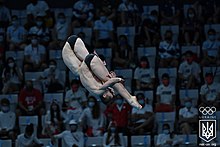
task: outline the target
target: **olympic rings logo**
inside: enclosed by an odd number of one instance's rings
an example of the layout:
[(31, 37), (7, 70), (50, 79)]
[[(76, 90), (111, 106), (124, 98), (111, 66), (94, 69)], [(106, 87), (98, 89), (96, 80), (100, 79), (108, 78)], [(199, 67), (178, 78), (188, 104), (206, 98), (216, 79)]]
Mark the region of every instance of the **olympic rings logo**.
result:
[(211, 115), (212, 115), (216, 112), (216, 108), (214, 107), (200, 107), (199, 110), (203, 115), (208, 115), (206, 114)]

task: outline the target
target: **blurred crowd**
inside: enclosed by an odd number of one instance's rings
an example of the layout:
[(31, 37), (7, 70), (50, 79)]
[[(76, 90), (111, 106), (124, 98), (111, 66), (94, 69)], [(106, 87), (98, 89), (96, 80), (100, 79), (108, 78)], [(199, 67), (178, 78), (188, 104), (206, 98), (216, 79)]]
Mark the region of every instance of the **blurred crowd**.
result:
[[(59, 137), (68, 146), (72, 147), (84, 145), (86, 137), (103, 136), (103, 146), (108, 147), (112, 145), (124, 146), (131, 144), (124, 141), (122, 136), (143, 135), (150, 135), (155, 146), (173, 146), (189, 139), (189, 135), (198, 134), (198, 107), (215, 107), (219, 111), (220, 105), (220, 2), (216, 0), (196, 0), (192, 1), (162, 0), (158, 3), (141, 6), (133, 0), (102, 0), (99, 5), (93, 0), (76, 0), (71, 8), (50, 8), (46, 1), (40, 0), (30, 0), (25, 10), (13, 10), (6, 6), (4, 0), (0, 0), (0, 72), (1, 78), (0, 88), (1, 92), (0, 99), (1, 110), (0, 115), (0, 139), (11, 139), (18, 147), (43, 145), (39, 138), (50, 138), (52, 144), (60, 144)], [(137, 110), (128, 105), (120, 95), (116, 95), (111, 104), (107, 106), (101, 103), (100, 99), (90, 94), (81, 84), (78, 76), (71, 73), (62, 61), (61, 52), (67, 38), (73, 34), (78, 35), (85, 43), (90, 53), (95, 50), (99, 55), (101, 59), (106, 61), (108, 69), (114, 71), (125, 80), (124, 86), (135, 96), (144, 109)], [(181, 133), (187, 137), (183, 139), (177, 137)], [(127, 71), (131, 72), (131, 76), (129, 76)], [(37, 118), (34, 124), (33, 118)]]

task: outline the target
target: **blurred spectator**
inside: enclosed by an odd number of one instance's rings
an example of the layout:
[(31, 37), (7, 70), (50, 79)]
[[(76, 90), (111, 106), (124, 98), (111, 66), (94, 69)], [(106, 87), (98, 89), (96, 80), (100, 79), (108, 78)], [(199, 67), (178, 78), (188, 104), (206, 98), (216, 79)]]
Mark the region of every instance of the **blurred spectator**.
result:
[(91, 137), (94, 136), (102, 136), (104, 131), (105, 120), (103, 112), (101, 112), (99, 103), (98, 102), (96, 98), (92, 96), (91, 95), (88, 99), (87, 103), (88, 107), (84, 109), (79, 119), (79, 121), (85, 129), (86, 131), (86, 135)]
[(164, 40), (160, 42), (159, 47), (159, 66), (162, 67), (177, 67), (178, 65), (179, 49), (180, 49), (178, 43), (174, 41), (173, 40), (173, 32), (171, 30), (167, 30), (164, 35)]
[(146, 133), (147, 132), (151, 132), (154, 127), (154, 115), (152, 106), (149, 104), (148, 103), (149, 100), (147, 98), (145, 101), (145, 97), (143, 93), (138, 93), (136, 96), (139, 103), (140, 104), (142, 105), (142, 109), (138, 110), (134, 108), (132, 108), (132, 112), (131, 117), (132, 125), (133, 127), (131, 131), (133, 131), (131, 132), (138, 135), (142, 135)]
[(188, 134), (188, 135), (192, 133), (192, 130), (197, 130), (198, 122), (198, 112), (197, 108), (195, 108), (192, 104), (192, 99), (188, 98), (186, 98), (184, 102), (185, 102), (185, 107), (184, 107), (179, 110), (179, 122), (180, 126), (179, 124), (182, 133), (184, 134)]
[(27, 116), (38, 115), (42, 115), (44, 111), (43, 104), (43, 98), (41, 92), (37, 89), (33, 88), (33, 84), (32, 81), (26, 81), (25, 87), (20, 91), (19, 99), (18, 100), (19, 108), (21, 112), (21, 115)]
[(125, 143), (124, 136), (122, 136), (122, 134), (118, 132), (117, 126), (115, 122), (110, 122), (110, 123), (107, 129), (107, 133), (106, 131), (103, 137), (103, 147), (121, 146), (125, 146)]
[(78, 125), (76, 121), (75, 120), (71, 120), (69, 123), (69, 126), (70, 130), (66, 130), (59, 134), (58, 135), (54, 135), (52, 139), (53, 139), (53, 143), (55, 138), (56, 139), (62, 138), (63, 142), (64, 140), (65, 147), (84, 147), (84, 137), (82, 132), (80, 131), (78, 131)]
[(199, 21), (195, 11), (194, 8), (188, 8), (186, 16), (183, 22), (183, 31), (184, 43), (187, 45), (199, 45), (201, 36), (202, 32), (201, 34), (202, 29), (201, 22)]
[(140, 47), (140, 45), (145, 46), (157, 46), (159, 44), (160, 40), (160, 36), (159, 32), (160, 26), (158, 21), (158, 17), (159, 17), (158, 11), (154, 10), (152, 12), (151, 10), (150, 16), (146, 17), (148, 18), (143, 19), (140, 30), (139, 36), (136, 40), (137, 43)]
[(9, 24), (9, 23), (11, 20), (11, 16), (10, 11), (5, 5), (5, 0), (0, 0), (0, 28), (7, 28)]
[(111, 20), (108, 20), (108, 19), (104, 11), (100, 11), (100, 19), (95, 21), (94, 25), (94, 29), (93, 27), (95, 34), (95, 44), (96, 48), (105, 48), (109, 47), (112, 48), (112, 46), (114, 39), (114, 31), (113, 24)]
[(200, 65), (194, 61), (193, 56), (193, 52), (191, 51), (187, 51), (185, 54), (185, 60), (180, 64), (178, 74), (179, 72), (179, 76), (181, 87), (184, 87), (188, 89), (192, 89), (199, 85), (201, 80), (200, 79), (200, 74), (201, 72)]
[(214, 75), (211, 73), (206, 73), (205, 76), (205, 84), (201, 86), (200, 92), (201, 98), (201, 106), (216, 106), (214, 107), (219, 108), (220, 104), (219, 99), (220, 101), (220, 84), (215, 82), (214, 81)]
[[(2, 48), (1, 47), (1, 42), (0, 44), (0, 75), (2, 75), (4, 67), (4, 53)], [(3, 82), (0, 82), (0, 90), (2, 90), (3, 86)], [(0, 81), (3, 81), (2, 76), (0, 76)]]
[(23, 26), (19, 24), (18, 17), (16, 15), (12, 16), (12, 18), (11, 24), (7, 29), (7, 40), (9, 48), (9, 50), (19, 50), (19, 49), (23, 50), (26, 45), (27, 33), (27, 32)]
[(22, 71), (16, 64), (14, 58), (10, 57), (8, 57), (6, 63), (5, 68), (3, 70), (2, 76), (3, 86), (4, 86), (2, 90), (3, 95), (4, 94), (9, 93), (18, 92), (20, 88), (23, 81), (23, 75)]
[(49, 49), (52, 50), (56, 49), (59, 50), (63, 47), (65, 42), (70, 35), (71, 33), (71, 27), (67, 20), (66, 19), (66, 15), (63, 13), (58, 13), (57, 19), (54, 27), (52, 30), (52, 41), (49, 46)]
[(39, 147), (43, 146), (43, 143), (36, 137), (34, 132), (34, 128), (33, 124), (30, 124), (26, 126), (25, 131), (25, 132), (19, 135), (18, 134), (17, 141), (16, 147)]
[(37, 16), (46, 17), (44, 16), (49, 15), (49, 11), (50, 12), (48, 4), (44, 1), (38, 0), (31, 0), (29, 4), (26, 6), (26, 10), (27, 18), (25, 25), (23, 26), (28, 30), (36, 24), (35, 21), (36, 23), (36, 18)]
[(162, 76), (162, 82), (157, 88), (156, 93), (156, 97), (157, 101), (155, 111), (158, 112), (170, 112), (175, 110), (176, 91), (175, 88), (171, 83), (170, 85), (170, 78), (168, 74), (166, 73), (165, 72)]
[(116, 50), (115, 48), (114, 54), (115, 52), (113, 60), (114, 66), (115, 68), (119, 67), (117, 68), (124, 68), (128, 67), (132, 60), (132, 49), (128, 42), (128, 39), (126, 35), (120, 35), (118, 41), (118, 46)]
[(109, 121), (114, 121), (116, 124), (116, 126), (118, 130), (118, 132), (120, 132), (124, 134), (126, 134), (128, 132), (127, 127), (129, 123), (129, 119), (131, 112), (131, 108), (129, 104), (125, 103), (124, 104), (124, 99), (119, 95), (117, 95), (113, 104), (112, 105), (108, 105), (105, 111), (105, 115), (106, 115)]
[(180, 5), (179, 3), (181, 2), (174, 0), (164, 0), (160, 3), (161, 5), (160, 4), (161, 16), (161, 23), (162, 25), (166, 25), (179, 24), (180, 12)]
[(60, 133), (63, 130), (66, 119), (66, 115), (64, 114), (60, 108), (60, 107), (57, 101), (55, 100), (54, 99), (50, 106), (50, 110), (48, 110), (46, 115), (45, 118), (45, 128), (43, 130), (42, 134), (47, 135), (45, 136), (49, 136)]
[(134, 78), (136, 81), (136, 86), (135, 86), (137, 90), (142, 90), (153, 89), (154, 87), (155, 75), (154, 70), (150, 67), (148, 59), (146, 56), (142, 56), (140, 60), (140, 62), (139, 67), (136, 68), (134, 72)]
[(45, 69), (40, 77), (41, 80), (43, 80), (43, 83), (45, 88), (45, 92), (51, 93), (58, 92), (64, 89), (62, 84), (60, 80), (61, 76), (61, 74), (59, 68), (58, 69), (57, 64), (55, 60), (51, 59), (49, 62), (49, 67)]
[(25, 47), (24, 52), (24, 71), (41, 71), (46, 66), (45, 61), (46, 63), (46, 50), (44, 46), (39, 43), (39, 40), (37, 35), (36, 34), (32, 34), (31, 37), (31, 43), (27, 46)]
[(42, 16), (37, 16), (36, 18), (35, 25), (30, 28), (29, 30), (29, 34), (35, 34), (39, 37), (38, 39), (39, 43), (41, 43), (43, 45), (47, 46), (50, 40), (50, 36), (49, 27), (48, 29), (45, 25), (45, 22)]
[(182, 143), (183, 140), (180, 140), (177, 136), (173, 134), (174, 133), (170, 131), (170, 127), (169, 124), (163, 124), (163, 129), (162, 133), (158, 134), (158, 136), (156, 142), (156, 147), (169, 147), (177, 145)]
[(10, 101), (8, 99), (4, 98), (1, 100), (1, 104), (0, 121), (0, 137), (5, 137), (15, 140), (16, 131), (15, 124), (16, 120), (16, 116), (15, 113), (10, 110)]
[(78, 0), (78, 1), (74, 3), (73, 10), (72, 26), (74, 30), (75, 27), (80, 27), (84, 26), (91, 27), (93, 23), (94, 11), (93, 13), (94, 9), (94, 5), (89, 1), (91, 0)]
[(100, 8), (98, 8), (96, 12), (96, 16), (99, 16), (101, 11), (103, 11), (106, 15), (106, 17), (114, 23), (116, 20), (116, 8), (114, 6), (113, 2), (110, 0), (104, 0), (100, 2), (102, 3), (101, 4)]
[(134, 2), (136, 1), (130, 0), (122, 0), (122, 3), (118, 6), (118, 10), (117, 10), (119, 14), (120, 20), (120, 24), (123, 25), (138, 25), (139, 21), (138, 15), (139, 11), (139, 10), (136, 4)]
[(67, 119), (68, 121), (72, 119), (79, 120), (80, 117), (82, 113), (83, 109), (85, 106), (87, 101), (87, 97), (85, 92), (81, 86), (80, 85), (80, 81), (75, 79), (71, 81), (71, 89), (66, 92), (64, 102), (65, 100), (65, 104), (67, 107)]
[(208, 37), (206, 41), (204, 41), (202, 46), (203, 56), (204, 56), (202, 61), (201, 62), (202, 66), (203, 66), (220, 65), (220, 42), (218, 39), (217, 41), (216, 32), (214, 29), (209, 29), (208, 32), (207, 37)]

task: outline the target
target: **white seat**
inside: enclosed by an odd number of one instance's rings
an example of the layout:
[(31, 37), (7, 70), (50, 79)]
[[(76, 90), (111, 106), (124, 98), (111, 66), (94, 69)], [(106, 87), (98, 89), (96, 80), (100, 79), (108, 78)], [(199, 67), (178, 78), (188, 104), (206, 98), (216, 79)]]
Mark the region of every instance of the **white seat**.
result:
[(92, 28), (88, 27), (82, 27), (78, 28), (74, 28), (73, 32), (74, 31), (73, 33), (76, 35), (81, 32), (84, 32), (85, 34), (85, 42), (90, 45), (91, 45), (92, 32)]
[(131, 146), (134, 147), (140, 147), (151, 146), (151, 139), (150, 135), (145, 135), (147, 136), (141, 135), (143, 136), (131, 136)]
[(183, 10), (184, 14), (185, 19), (187, 17), (187, 13), (188, 9), (193, 7), (193, 5), (191, 4), (184, 4), (183, 6), (184, 12)]
[(149, 60), (150, 67), (155, 67), (156, 55), (156, 47), (138, 47), (137, 49), (138, 59), (140, 60), (141, 57), (144, 56), (148, 57), (148, 62)]
[(45, 145), (42, 147), (49, 147), (47, 146), (52, 147), (58, 147), (58, 144), (52, 145), (51, 144), (51, 138), (40, 138), (42, 139), (38, 139)]
[(153, 95), (153, 91), (151, 90), (147, 91), (134, 91), (134, 95), (137, 95), (139, 93), (143, 93), (145, 96), (145, 98), (148, 98), (148, 102), (151, 106), (153, 103), (153, 97), (154, 99)]
[(197, 55), (197, 57), (200, 57), (200, 46), (182, 46), (181, 49), (181, 54), (183, 54), (187, 51), (191, 51)]
[(67, 22), (71, 23), (69, 22), (71, 22), (72, 14), (72, 8), (52, 8), (50, 9), (54, 12), (56, 20), (59, 13), (64, 13), (66, 17)]
[(177, 73), (177, 68), (159, 68), (158, 71), (158, 77), (160, 80), (161, 82), (161, 78), (164, 73), (165, 73), (169, 74), (170, 78), (171, 85), (172, 83), (175, 87), (176, 83)]
[(123, 35), (127, 36), (128, 42), (130, 46), (131, 44), (132, 50), (134, 47), (134, 37), (136, 33), (135, 28), (136, 27), (117, 27), (117, 36), (120, 37), (118, 36)]
[(187, 98), (191, 98), (192, 100), (192, 102), (193, 106), (197, 106), (198, 99), (199, 97), (199, 93), (198, 89), (183, 89), (185, 90), (180, 90), (179, 92), (179, 96), (181, 105), (184, 105), (184, 99)]
[(50, 50), (49, 53), (49, 57), (50, 59), (54, 59), (57, 63), (57, 68), (59, 68), (61, 70), (66, 70), (67, 68), (64, 62), (63, 63), (62, 54), (62, 50)]
[(124, 77), (122, 78), (125, 79), (125, 86), (131, 87), (132, 85), (133, 71), (132, 69), (118, 69), (113, 71), (116, 73), (117, 77), (120, 76)]
[(174, 124), (176, 116), (176, 112), (158, 112), (154, 115), (156, 115), (156, 120), (155, 118), (157, 125), (158, 123), (158, 133), (162, 132), (162, 128), (163, 124), (164, 124), (166, 123), (170, 125), (170, 128), (172, 132), (174, 129)]
[(22, 68), (23, 67), (24, 55), (24, 51), (6, 51), (6, 59), (9, 57), (13, 57), (17, 65), (17, 66)]
[(10, 107), (11, 111), (15, 112), (18, 102), (18, 95), (16, 94), (5, 94), (7, 95), (2, 94), (1, 96), (0, 94), (0, 102), (3, 98), (7, 98), (10, 102)]
[(77, 75), (75, 75), (69, 70), (68, 74), (69, 72), (69, 82), (70, 82), (74, 79), (79, 79), (79, 76)]
[(105, 58), (108, 70), (109, 69), (111, 69), (111, 65), (112, 55), (112, 49), (110, 48), (98, 48), (94, 50), (96, 51), (98, 55), (103, 55)]
[(148, 19), (152, 11), (157, 10), (155, 11), (159, 12), (159, 6), (157, 5), (144, 5), (143, 7), (142, 20), (146, 19), (147, 17)]
[(99, 137), (87, 137), (86, 139), (85, 146), (87, 147), (91, 147), (96, 146), (97, 147), (101, 147), (103, 143), (103, 137), (101, 136)]
[(49, 110), (50, 108), (51, 103), (55, 100), (59, 105), (61, 109), (63, 102), (63, 93), (45, 93), (44, 96), (44, 101), (46, 106), (46, 110)]
[(189, 134), (191, 135), (186, 136), (188, 135), (178, 135), (178, 138), (182, 140), (183, 140), (183, 143), (179, 146), (183, 147), (181, 146), (190, 145), (188, 146), (193, 145), (197, 145), (197, 138), (198, 138), (197, 134)]
[(26, 126), (30, 124), (31, 122), (34, 126), (34, 133), (37, 133), (38, 120), (38, 116), (19, 116), (19, 122), (20, 132), (22, 133), (26, 132), (25, 131)]
[(12, 15), (10, 16), (16, 15), (18, 18), (19, 23), (22, 25), (24, 25), (26, 23), (27, 19), (27, 14), (26, 9), (21, 10), (13, 9), (12, 11), (11, 9), (11, 13)]
[(33, 81), (33, 84), (34, 88), (35, 88), (41, 91), (42, 93), (43, 91), (43, 86), (40, 80), (38, 80), (40, 76), (41, 76), (43, 72), (26, 72), (25, 71), (24, 76), (25, 81), (29, 80)]
[(216, 31), (216, 35), (218, 39), (220, 36), (220, 24), (205, 24), (204, 27), (204, 29), (206, 37), (207, 38), (209, 28), (210, 29), (214, 29)]
[(0, 140), (0, 147), (12, 147), (12, 140)]
[(160, 29), (161, 31), (161, 35), (164, 40), (164, 35), (167, 30), (171, 30), (173, 34), (173, 40), (174, 42), (178, 42), (179, 30), (179, 26), (177, 25), (162, 25)]

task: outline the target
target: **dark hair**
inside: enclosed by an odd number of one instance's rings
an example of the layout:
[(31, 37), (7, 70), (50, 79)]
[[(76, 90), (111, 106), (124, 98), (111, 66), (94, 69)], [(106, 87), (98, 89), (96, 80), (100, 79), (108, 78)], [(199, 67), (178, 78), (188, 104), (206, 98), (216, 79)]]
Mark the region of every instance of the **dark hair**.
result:
[(94, 100), (95, 104), (92, 109), (92, 115), (93, 119), (96, 119), (100, 117), (100, 107), (98, 103), (96, 98), (94, 96), (90, 96), (88, 99), (89, 102), (90, 99)]
[(66, 17), (64, 13), (63, 12), (59, 12), (61, 13), (58, 13), (57, 17), (61, 16)]
[(11, 18), (13, 19), (11, 20), (16, 19), (17, 21), (18, 17), (17, 15), (13, 15)]
[(187, 14), (187, 18), (189, 18), (189, 11), (192, 10), (194, 15), (194, 18), (196, 18), (196, 12), (194, 8), (190, 7), (189, 9), (188, 7)]
[(25, 133), (29, 133), (33, 134), (34, 130), (34, 126), (31, 122), (30, 124), (26, 126), (25, 131)]
[(210, 77), (214, 77), (213, 73), (211, 72), (207, 72), (205, 75), (205, 77), (212, 76)]
[(162, 79), (166, 78), (169, 79), (170, 77), (168, 73), (164, 73), (162, 76)]
[(71, 86), (75, 84), (80, 85), (80, 81), (76, 79), (73, 79), (71, 82)]
[[(59, 122), (61, 120), (60, 111), (60, 107), (59, 106), (56, 102), (52, 102), (52, 103), (50, 107), (50, 115), (51, 119), (50, 117), (52, 123), (56, 123), (54, 121), (55, 113), (55, 111), (57, 115), (56, 116), (56, 117)], [(57, 106), (57, 110), (53, 110), (52, 106), (55, 105)]]
[(188, 55), (193, 56), (194, 53), (192, 51), (188, 50), (185, 52), (185, 55)]
[(56, 66), (57, 64), (56, 60), (52, 59), (50, 59), (49, 61), (49, 65), (52, 61)]
[(148, 58), (146, 56), (142, 56), (140, 59), (140, 62), (144, 62), (143, 61), (147, 62), (147, 67), (148, 69), (150, 65), (149, 62)]
[(216, 33), (215, 29), (212, 29), (212, 28), (208, 30), (208, 33), (215, 33), (216, 35)]
[(162, 127), (162, 128), (167, 127), (169, 129), (170, 129), (170, 125), (168, 123), (164, 123)]
[(17, 68), (15, 61), (13, 57), (8, 57), (6, 61), (5, 69), (4, 76), (6, 77), (7, 74), (10, 73), (10, 68), (8, 64), (10, 59), (11, 60), (14, 62), (14, 65), (12, 73), (14, 75), (18, 75), (18, 73), (16, 71), (16, 66)]
[(1, 101), (1, 105), (10, 105), (10, 101), (6, 98), (3, 98)]
[(140, 93), (142, 92), (136, 94), (137, 99), (141, 99), (140, 98), (142, 99), (143, 98), (145, 98), (145, 97), (144, 93)]
[(173, 34), (172, 30), (166, 30), (165, 35), (168, 33), (171, 33), (172, 36)]

